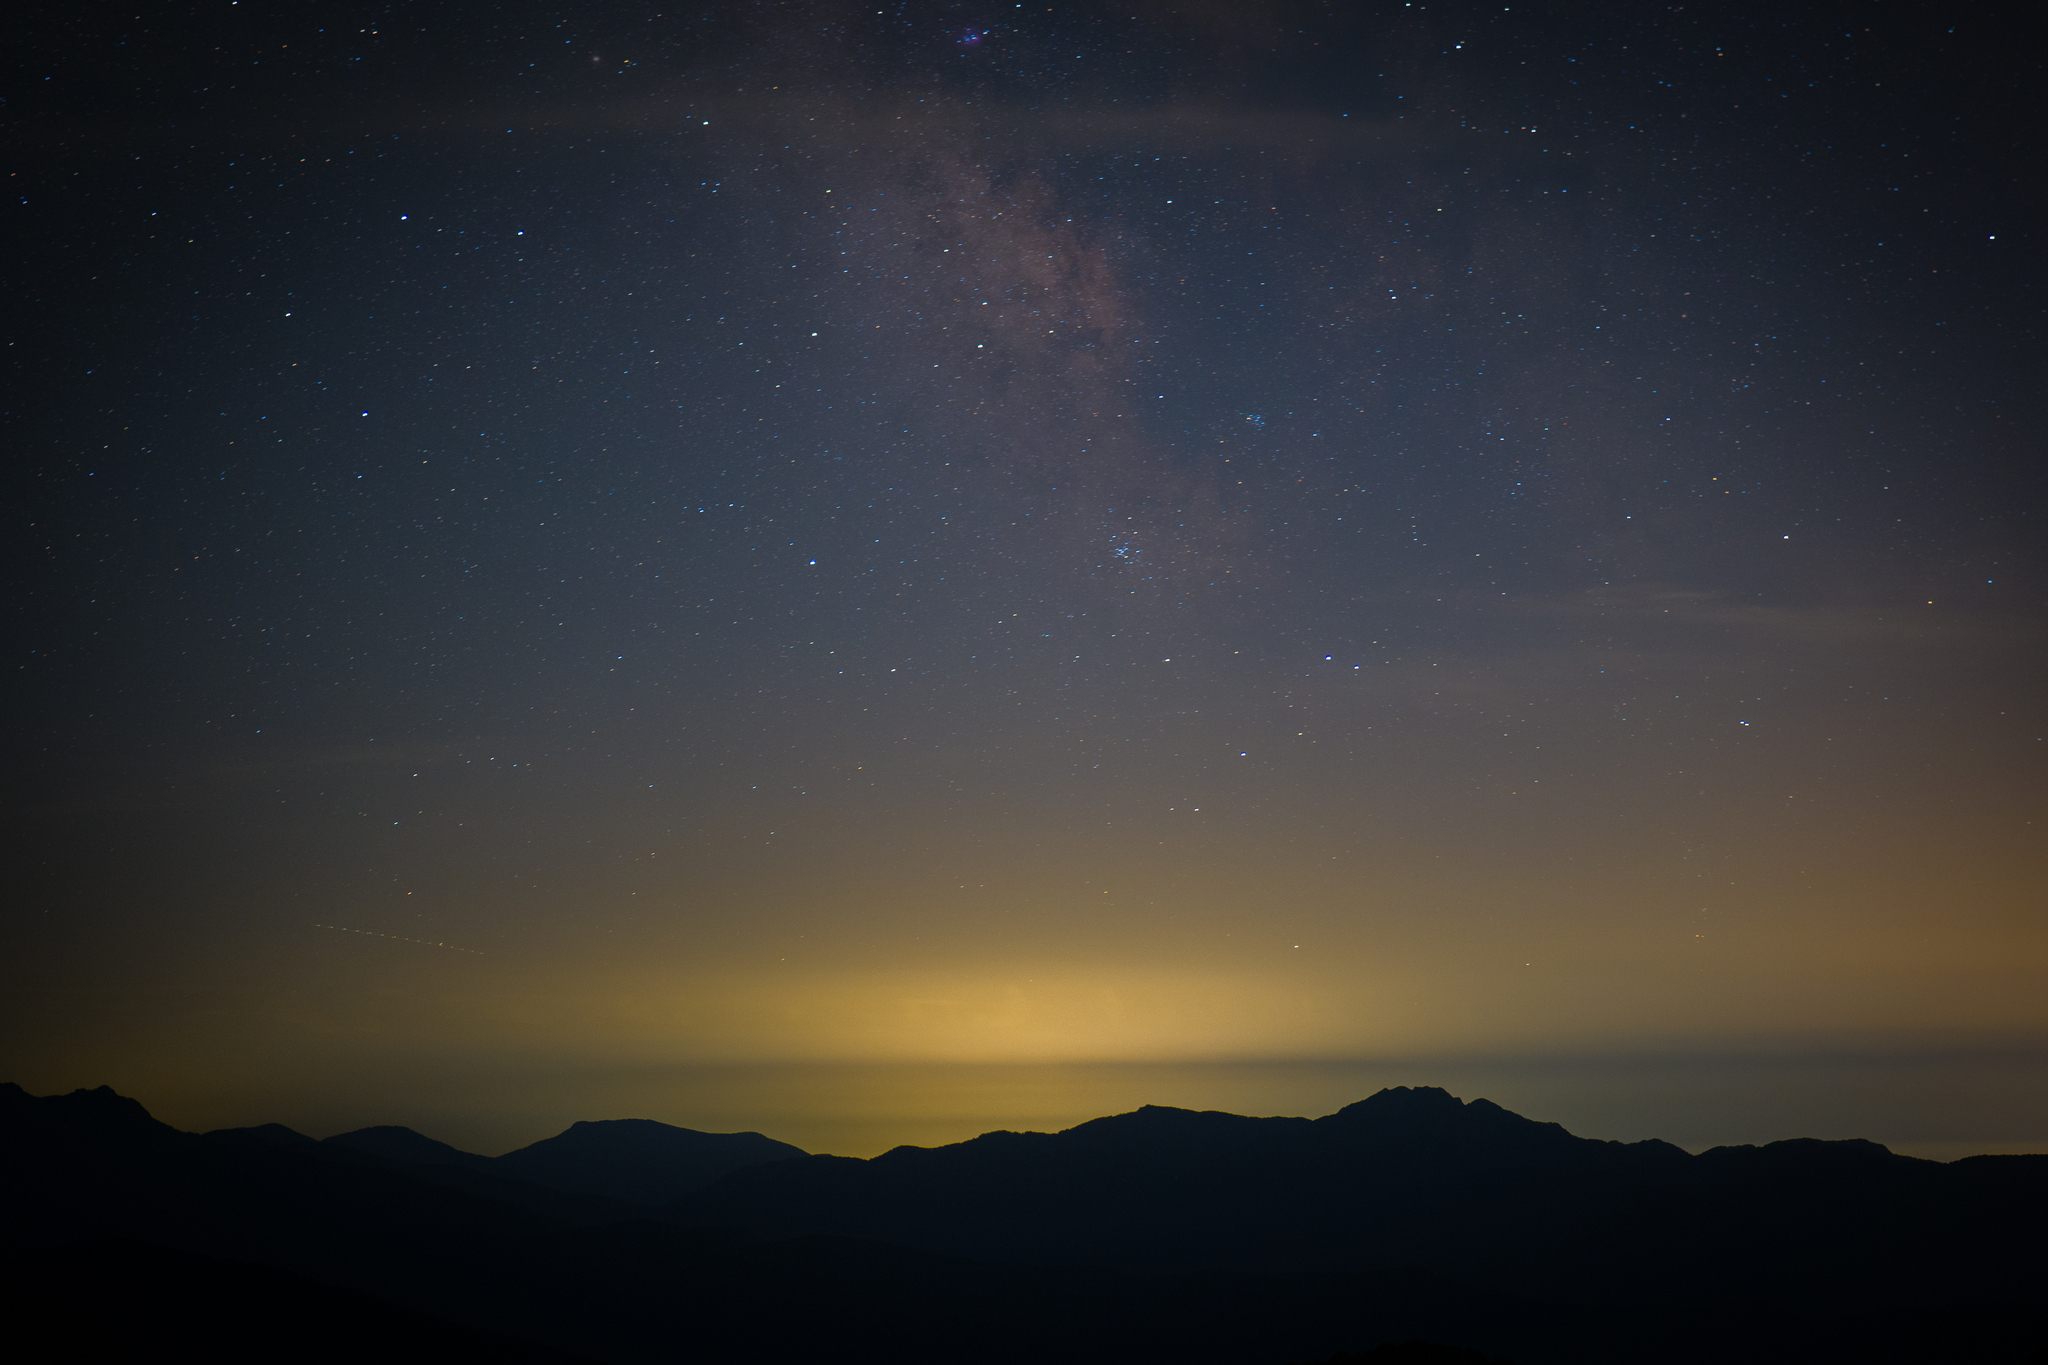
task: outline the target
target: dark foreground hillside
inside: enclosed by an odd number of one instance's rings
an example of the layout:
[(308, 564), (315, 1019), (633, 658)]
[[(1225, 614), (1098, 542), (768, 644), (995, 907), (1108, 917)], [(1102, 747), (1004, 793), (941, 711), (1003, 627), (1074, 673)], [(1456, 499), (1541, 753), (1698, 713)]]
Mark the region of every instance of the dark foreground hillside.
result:
[(16, 1360), (130, 1361), (168, 1354), (214, 1361), (290, 1360), (301, 1365), (353, 1365), (403, 1354), (458, 1365), (588, 1365), (590, 1360), (485, 1329), (455, 1324), (354, 1290), (336, 1287), (273, 1266), (224, 1260), (147, 1243), (117, 1239), (67, 1243), (7, 1264), (0, 1287), (0, 1307), (15, 1327), (36, 1324), (36, 1345), (15, 1341)]
[[(1463, 1113), (1510, 1135), (1527, 1121), (1429, 1092), (1398, 1092), (1365, 1110), (1378, 1137), (1315, 1166), (1284, 1135), (1346, 1129), (1153, 1110), (1054, 1135), (1011, 1135), (865, 1163), (811, 1157), (734, 1172), (660, 1217), (626, 1203), (519, 1182), (470, 1162), (401, 1160), (276, 1129), (180, 1134), (107, 1089), (39, 1099), (0, 1088), (0, 1152), (10, 1189), (0, 1229), (9, 1322), (146, 1322), (148, 1297), (174, 1282), (181, 1319), (163, 1310), (166, 1347), (189, 1348), (193, 1322), (249, 1318), (260, 1301), (267, 1346), (246, 1353), (222, 1337), (213, 1359), (317, 1358), (353, 1326), (384, 1339), (383, 1359), (549, 1359), (568, 1354), (609, 1362), (1182, 1362), (1296, 1365), (1418, 1338), (1514, 1362), (2022, 1362), (2045, 1338), (2040, 1311), (2043, 1158), (1937, 1167), (1858, 1146), (1794, 1146), (1791, 1177), (1766, 1150), (1708, 1161), (1670, 1149), (1614, 1149), (1653, 1174), (1616, 1182), (1627, 1218), (1578, 1211), (1545, 1253), (1540, 1217), (1601, 1191), (1600, 1173), (1558, 1174), (1441, 1127)], [(1906, 1227), (1882, 1251), (1907, 1257), (1865, 1294), (1852, 1283), (1868, 1264), (1866, 1198)], [(1603, 1263), (1630, 1268), (1617, 1281), (1574, 1283), (1558, 1268), (1603, 1265), (1589, 1248), (1619, 1227), (1630, 1234)], [(1849, 1220), (1807, 1228), (1796, 1250), (1741, 1240), (1743, 1225), (1768, 1238), (1817, 1209)], [(1747, 1259), (1716, 1277), (1695, 1280), (1703, 1244)], [(1654, 1171), (1690, 1162), (1713, 1175), (1705, 1183), (1658, 1186)], [(1557, 1153), (1592, 1151), (1549, 1125), (1526, 1125)], [(1352, 1185), (1316, 1185), (1317, 1171), (1350, 1163)], [(855, 1213), (895, 1208), (898, 1223), (861, 1227)], [(23, 1358), (108, 1359), (92, 1349)], [(1510, 1198), (1517, 1182), (1565, 1184)], [(1024, 1181), (1036, 1205), (996, 1186)], [(1281, 1134), (1246, 1147), (1232, 1133)], [(1191, 1239), (1177, 1264), (1170, 1239)]]

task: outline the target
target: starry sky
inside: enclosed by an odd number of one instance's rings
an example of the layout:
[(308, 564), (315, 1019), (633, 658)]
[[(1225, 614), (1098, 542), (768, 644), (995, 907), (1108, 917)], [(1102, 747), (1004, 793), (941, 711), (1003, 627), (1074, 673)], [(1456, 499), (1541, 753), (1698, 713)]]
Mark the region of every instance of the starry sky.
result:
[(316, 1134), (389, 1121), (497, 1152), (584, 1118), (645, 1116), (856, 1154), (1158, 1103), (1316, 1114), (1388, 1084), (1444, 1084), (1598, 1136), (1708, 1142), (1864, 1135), (1927, 1154), (2048, 1149), (2048, 760), (2042, 563), (2040, 70), (1995, 6), (1309, 3), (295, 4), (211, 1), (196, 7), (35, 6), (6, 52), (10, 863), (0, 1064), (33, 1092), (110, 1083), (183, 1127), (280, 1120)]

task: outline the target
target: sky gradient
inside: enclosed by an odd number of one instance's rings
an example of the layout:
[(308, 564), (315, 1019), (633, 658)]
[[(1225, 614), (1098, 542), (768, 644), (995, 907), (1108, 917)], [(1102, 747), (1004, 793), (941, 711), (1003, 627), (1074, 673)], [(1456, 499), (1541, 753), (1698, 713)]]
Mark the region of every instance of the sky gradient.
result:
[(212, 6), (202, 18), (42, 10), (11, 55), (7, 459), (16, 659), (8, 708), (15, 977), (0, 1016), (5, 1075), (38, 1092), (109, 1083), (184, 1127), (281, 1120), (316, 1134), (393, 1121), (487, 1152), (628, 1113), (857, 1154), (1159, 1103), (1321, 1114), (1384, 1084), (1443, 1084), (1597, 1136), (1708, 1142), (1862, 1135), (1931, 1154), (2048, 1148), (2048, 879), (2039, 391), (2043, 366), (2037, 59), (2013, 54), (1997, 13), (1912, 6), (970, 5)]

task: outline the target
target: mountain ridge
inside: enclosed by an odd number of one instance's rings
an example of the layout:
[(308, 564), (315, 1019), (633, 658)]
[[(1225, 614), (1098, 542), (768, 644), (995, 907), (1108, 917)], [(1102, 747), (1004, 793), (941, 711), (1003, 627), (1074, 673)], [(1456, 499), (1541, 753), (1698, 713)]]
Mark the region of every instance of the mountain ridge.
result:
[(538, 1183), (650, 1205), (680, 1197), (737, 1170), (811, 1155), (802, 1149), (753, 1132), (713, 1134), (642, 1119), (630, 1119), (577, 1121), (561, 1133), (492, 1159), (494, 1169)]
[(808, 1156), (804, 1150), (754, 1132), (713, 1134), (642, 1119), (577, 1121), (560, 1133), (496, 1157), (468, 1153), (399, 1125), (377, 1125), (330, 1136), (322, 1142), (413, 1166), (453, 1166), (575, 1194), (588, 1195), (644, 1206), (677, 1198), (747, 1166)]
[[(110, 1237), (285, 1270), (450, 1322), (621, 1365), (690, 1357), (794, 1365), (821, 1357), (937, 1365), (969, 1352), (1004, 1365), (1058, 1358), (1080, 1365), (1295, 1365), (1410, 1337), (1460, 1344), (1523, 1365), (1674, 1365), (2018, 1360), (2038, 1340), (2048, 1260), (2032, 1230), (2048, 1221), (2048, 1157), (1977, 1158), (1947, 1166), (1897, 1156), (1872, 1143), (1801, 1140), (1688, 1155), (1666, 1143), (1607, 1143), (1442, 1093), (1382, 1094), (1321, 1119), (1269, 1119), (1150, 1106), (1052, 1134), (993, 1133), (943, 1148), (899, 1148), (870, 1160), (813, 1155), (734, 1171), (677, 1203), (744, 1215), (762, 1193), (819, 1195), (814, 1212), (843, 1214), (847, 1186), (909, 1218), (861, 1232), (754, 1231), (743, 1216), (714, 1219), (555, 1191), (448, 1163), (409, 1164), (270, 1126), (182, 1134), (108, 1089), (41, 1098), (0, 1085), (0, 1167), (14, 1174), (0, 1232), (0, 1260), (46, 1266), (61, 1246)], [(973, 1235), (937, 1250), (921, 1225), (967, 1175)], [(222, 1294), (248, 1277), (229, 1268)]]
[[(1134, 1274), (1382, 1272), (1410, 1266), (1500, 1288), (1533, 1285), (1616, 1303), (1674, 1298), (1669, 1276), (1616, 1248), (1665, 1240), (1658, 1226), (1680, 1215), (1697, 1237), (1669, 1254), (1696, 1283), (1768, 1301), (1784, 1295), (1786, 1269), (1827, 1240), (1813, 1218), (1860, 1233), (1798, 1278), (1804, 1293), (1842, 1302), (1874, 1303), (1898, 1291), (1910, 1239), (1873, 1210), (1893, 1206), (1913, 1209), (1915, 1227), (1949, 1222), (2017, 1255), (2019, 1247), (1970, 1178), (1864, 1141), (1805, 1140), (1692, 1154), (1655, 1138), (1628, 1144), (1583, 1137), (1479, 1099), (1466, 1103), (1433, 1086), (1383, 1091), (1319, 1119), (1260, 1118), (1150, 1106), (1047, 1134), (992, 1133), (938, 1148), (898, 1147), (866, 1162), (816, 1157), (735, 1173), (660, 1210), (685, 1224), (736, 1227), (766, 1238), (832, 1234), (999, 1262), (1090, 1265)], [(1747, 1228), (1771, 1228), (1772, 1245), (1749, 1246)], [(1978, 1271), (2018, 1291), (2017, 1280), (1987, 1264)]]

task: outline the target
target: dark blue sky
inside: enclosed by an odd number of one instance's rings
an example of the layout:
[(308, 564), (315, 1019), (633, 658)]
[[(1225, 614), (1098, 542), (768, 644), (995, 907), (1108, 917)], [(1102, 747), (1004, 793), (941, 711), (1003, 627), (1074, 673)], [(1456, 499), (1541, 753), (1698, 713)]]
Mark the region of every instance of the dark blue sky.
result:
[(37, 10), (6, 56), (12, 197), (6, 420), (16, 645), (9, 746), (24, 897), (7, 931), (42, 985), (16, 1005), (7, 1060), (24, 1084), (116, 1086), (158, 1107), (227, 1094), (281, 1106), (322, 1085), (337, 1117), (418, 1097), (359, 1080), (395, 1053), (453, 1070), (533, 1064), (1122, 1062), (1716, 1052), (2038, 1055), (2042, 1032), (2040, 439), (2028, 413), (2043, 362), (2035, 69), (1997, 11), (1911, 6), (1132, 5), (214, 6), (202, 13)]

